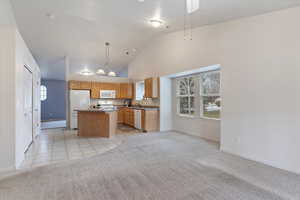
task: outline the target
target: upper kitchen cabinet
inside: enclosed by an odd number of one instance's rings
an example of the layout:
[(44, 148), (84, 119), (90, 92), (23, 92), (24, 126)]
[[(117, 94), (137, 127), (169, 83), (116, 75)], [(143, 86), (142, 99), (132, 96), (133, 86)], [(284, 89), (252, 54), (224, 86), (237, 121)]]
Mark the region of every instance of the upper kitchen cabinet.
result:
[(94, 99), (99, 99), (100, 97), (101, 83), (97, 82), (92, 82), (91, 93), (91, 98)]
[(69, 89), (72, 90), (91, 90), (92, 86), (92, 83), (91, 82), (83, 81), (75, 81), (71, 80), (70, 82), (69, 80)]
[(120, 91), (118, 97), (118, 98), (123, 99), (132, 99), (134, 94), (134, 88), (133, 83), (120, 83)]
[(148, 78), (144, 80), (145, 88), (145, 92), (144, 97), (147, 98), (159, 98), (159, 78)]

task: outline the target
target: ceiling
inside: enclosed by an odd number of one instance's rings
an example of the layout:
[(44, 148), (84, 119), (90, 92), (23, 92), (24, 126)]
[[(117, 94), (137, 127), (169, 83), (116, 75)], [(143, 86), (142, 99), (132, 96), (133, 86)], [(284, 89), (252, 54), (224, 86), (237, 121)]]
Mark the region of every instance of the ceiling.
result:
[[(107, 41), (111, 43), (111, 69), (117, 72), (123, 71), (138, 52), (154, 37), (165, 33), (183, 29), (184, 4), (185, 0), (145, 0), (142, 3), (137, 0), (25, 0), (11, 0), (14, 8), (17, 22), (22, 35), (38, 63), (41, 69), (43, 78), (54, 79), (64, 79), (64, 58), (66, 55), (69, 59), (71, 73), (79, 72), (85, 66), (94, 71), (105, 63), (105, 55), (104, 43)], [(256, 15), (271, 11), (300, 5), (300, 0), (200, 0), (200, 8), (194, 15), (194, 26), (199, 26), (217, 23), (243, 17)], [(160, 28), (152, 28), (148, 22), (152, 18), (160, 18), (165, 22), (164, 26)], [(131, 54), (126, 56), (127, 49)], [(135, 53), (133, 49), (137, 50)]]

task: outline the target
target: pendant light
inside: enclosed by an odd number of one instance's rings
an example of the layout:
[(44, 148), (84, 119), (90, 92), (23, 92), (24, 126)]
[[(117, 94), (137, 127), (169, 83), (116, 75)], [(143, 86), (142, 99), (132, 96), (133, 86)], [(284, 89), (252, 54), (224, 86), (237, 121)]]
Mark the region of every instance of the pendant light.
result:
[(107, 73), (102, 69), (98, 69), (96, 73), (98, 75), (105, 75)]
[(116, 77), (116, 73), (112, 71), (111, 70), (108, 74), (108, 76), (115, 77)]
[(199, 0), (184, 0), (184, 5), (185, 3), (184, 10), (184, 39), (187, 40), (193, 40), (193, 13), (197, 11), (199, 8)]
[(86, 67), (80, 72), (81, 75), (88, 76), (94, 75), (95, 74)]
[[(111, 43), (107, 42), (105, 44), (105, 56), (106, 58), (105, 65), (104, 65), (106, 69), (109, 69), (110, 67), (110, 44)], [(98, 69), (96, 73), (99, 75), (106, 75), (106, 73), (104, 70), (105, 69), (100, 69), (102, 68)], [(112, 71), (110, 71), (107, 75), (108, 76), (116, 77), (116, 73)]]

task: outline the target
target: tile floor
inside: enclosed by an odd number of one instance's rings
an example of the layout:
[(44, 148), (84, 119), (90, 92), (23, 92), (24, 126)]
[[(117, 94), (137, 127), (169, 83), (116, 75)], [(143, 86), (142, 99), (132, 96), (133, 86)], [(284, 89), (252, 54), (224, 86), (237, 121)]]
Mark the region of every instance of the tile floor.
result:
[(28, 150), (25, 155), (25, 159), (20, 168), (22, 169), (26, 169), (40, 166), (54, 163), (85, 158), (100, 154), (110, 150), (118, 146), (125, 139), (128, 134), (136, 134), (142, 132), (140, 131), (126, 126), (120, 125), (117, 131), (117, 135), (113, 138), (109, 139), (103, 138), (79, 138), (77, 135), (77, 131), (72, 130), (58, 129), (52, 129), (42, 130), (42, 132)]
[(58, 128), (65, 128), (66, 126), (66, 120), (62, 120), (58, 121), (52, 121), (42, 122), (41, 125), (41, 129), (45, 129)]

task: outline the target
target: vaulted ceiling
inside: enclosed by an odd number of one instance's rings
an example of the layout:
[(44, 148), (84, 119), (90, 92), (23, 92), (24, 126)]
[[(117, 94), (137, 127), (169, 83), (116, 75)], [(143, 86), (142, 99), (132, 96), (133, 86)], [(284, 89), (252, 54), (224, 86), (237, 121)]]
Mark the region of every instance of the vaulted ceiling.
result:
[[(64, 79), (64, 63), (63, 58), (67, 55), (69, 58), (71, 72), (79, 72), (85, 65), (90, 69), (95, 70), (100, 67), (105, 63), (105, 55), (104, 43), (107, 41), (111, 43), (111, 69), (118, 72), (127, 67), (130, 62), (152, 38), (165, 33), (183, 29), (183, 21), (185, 0), (145, 0), (141, 2), (138, 0), (11, 0), (13, 4), (18, 25), (22, 35), (41, 68), (43, 77), (50, 79)], [(200, 8), (197, 12), (193, 14), (193, 22), (194, 26), (199, 26), (216, 23), (243, 17), (256, 15), (276, 10), (300, 5), (300, 0), (200, 0)], [(154, 28), (149, 24), (149, 20), (155, 18), (159, 18), (166, 23), (160, 28)], [(124, 52), (129, 51), (129, 56)]]

